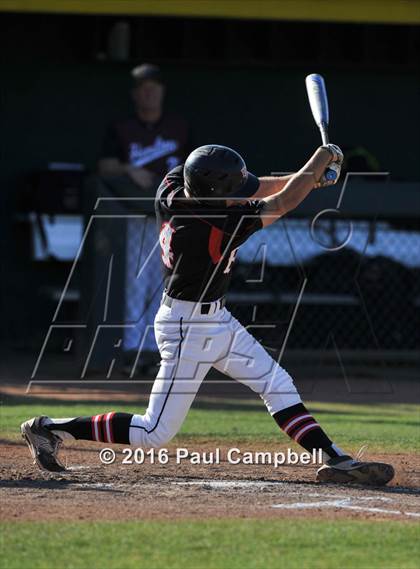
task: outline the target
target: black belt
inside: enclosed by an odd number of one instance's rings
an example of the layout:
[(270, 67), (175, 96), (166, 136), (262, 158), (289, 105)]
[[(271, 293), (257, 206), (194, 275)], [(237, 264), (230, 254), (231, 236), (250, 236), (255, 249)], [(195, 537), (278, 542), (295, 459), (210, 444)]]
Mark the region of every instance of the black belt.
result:
[[(211, 306), (216, 302), (218, 305), (218, 309), (220, 309), (224, 307), (226, 302), (226, 297), (222, 297), (222, 298), (216, 301), (209, 303), (196, 303), (200, 305), (200, 310), (201, 314), (206, 315), (204, 314), (209, 314)], [(171, 307), (172, 306), (174, 302), (178, 300), (168, 296), (168, 295), (164, 294), (163, 297), (162, 303), (166, 306)]]

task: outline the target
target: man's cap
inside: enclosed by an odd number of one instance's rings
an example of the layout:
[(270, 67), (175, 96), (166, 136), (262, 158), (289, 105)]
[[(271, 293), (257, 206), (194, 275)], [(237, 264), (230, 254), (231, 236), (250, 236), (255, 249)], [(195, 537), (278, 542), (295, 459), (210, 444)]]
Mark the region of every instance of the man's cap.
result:
[(161, 70), (157, 65), (145, 63), (132, 69), (131, 75), (136, 85), (140, 85), (144, 80), (153, 80), (163, 84), (163, 80)]

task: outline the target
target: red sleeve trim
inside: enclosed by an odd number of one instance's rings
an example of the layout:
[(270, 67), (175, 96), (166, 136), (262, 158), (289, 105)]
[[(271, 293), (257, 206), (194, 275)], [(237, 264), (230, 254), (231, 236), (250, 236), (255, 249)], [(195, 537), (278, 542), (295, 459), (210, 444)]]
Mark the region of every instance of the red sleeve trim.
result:
[(214, 264), (217, 264), (220, 260), (222, 258), (221, 247), (223, 236), (223, 231), (214, 226), (212, 226), (209, 238), (208, 249), (211, 258)]

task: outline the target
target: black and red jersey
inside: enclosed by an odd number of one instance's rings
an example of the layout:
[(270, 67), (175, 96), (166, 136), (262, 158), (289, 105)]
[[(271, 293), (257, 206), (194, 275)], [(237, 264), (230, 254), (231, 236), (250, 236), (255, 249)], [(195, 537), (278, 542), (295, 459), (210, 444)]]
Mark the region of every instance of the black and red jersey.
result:
[[(209, 207), (185, 196), (184, 191), (183, 164), (173, 169), (166, 175), (158, 189), (155, 202), (160, 244), (161, 259), (163, 264), (165, 279), (165, 291), (171, 297), (181, 300), (207, 302), (211, 302), (225, 296), (229, 285), (232, 265), (235, 259), (237, 249), (250, 236), (262, 227), (260, 212), (263, 202), (250, 200), (244, 205), (236, 205), (222, 209)], [(254, 177), (252, 182), (255, 186), (255, 194), (259, 185), (258, 178)]]

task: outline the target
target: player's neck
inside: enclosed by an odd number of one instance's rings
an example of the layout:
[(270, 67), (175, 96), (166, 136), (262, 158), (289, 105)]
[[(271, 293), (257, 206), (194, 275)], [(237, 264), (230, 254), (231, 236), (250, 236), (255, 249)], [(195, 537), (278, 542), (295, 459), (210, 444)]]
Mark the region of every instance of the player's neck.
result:
[(137, 115), (139, 119), (143, 122), (152, 124), (158, 122), (160, 119), (162, 115), (162, 110), (161, 108), (153, 109), (142, 109), (138, 108), (137, 111)]

